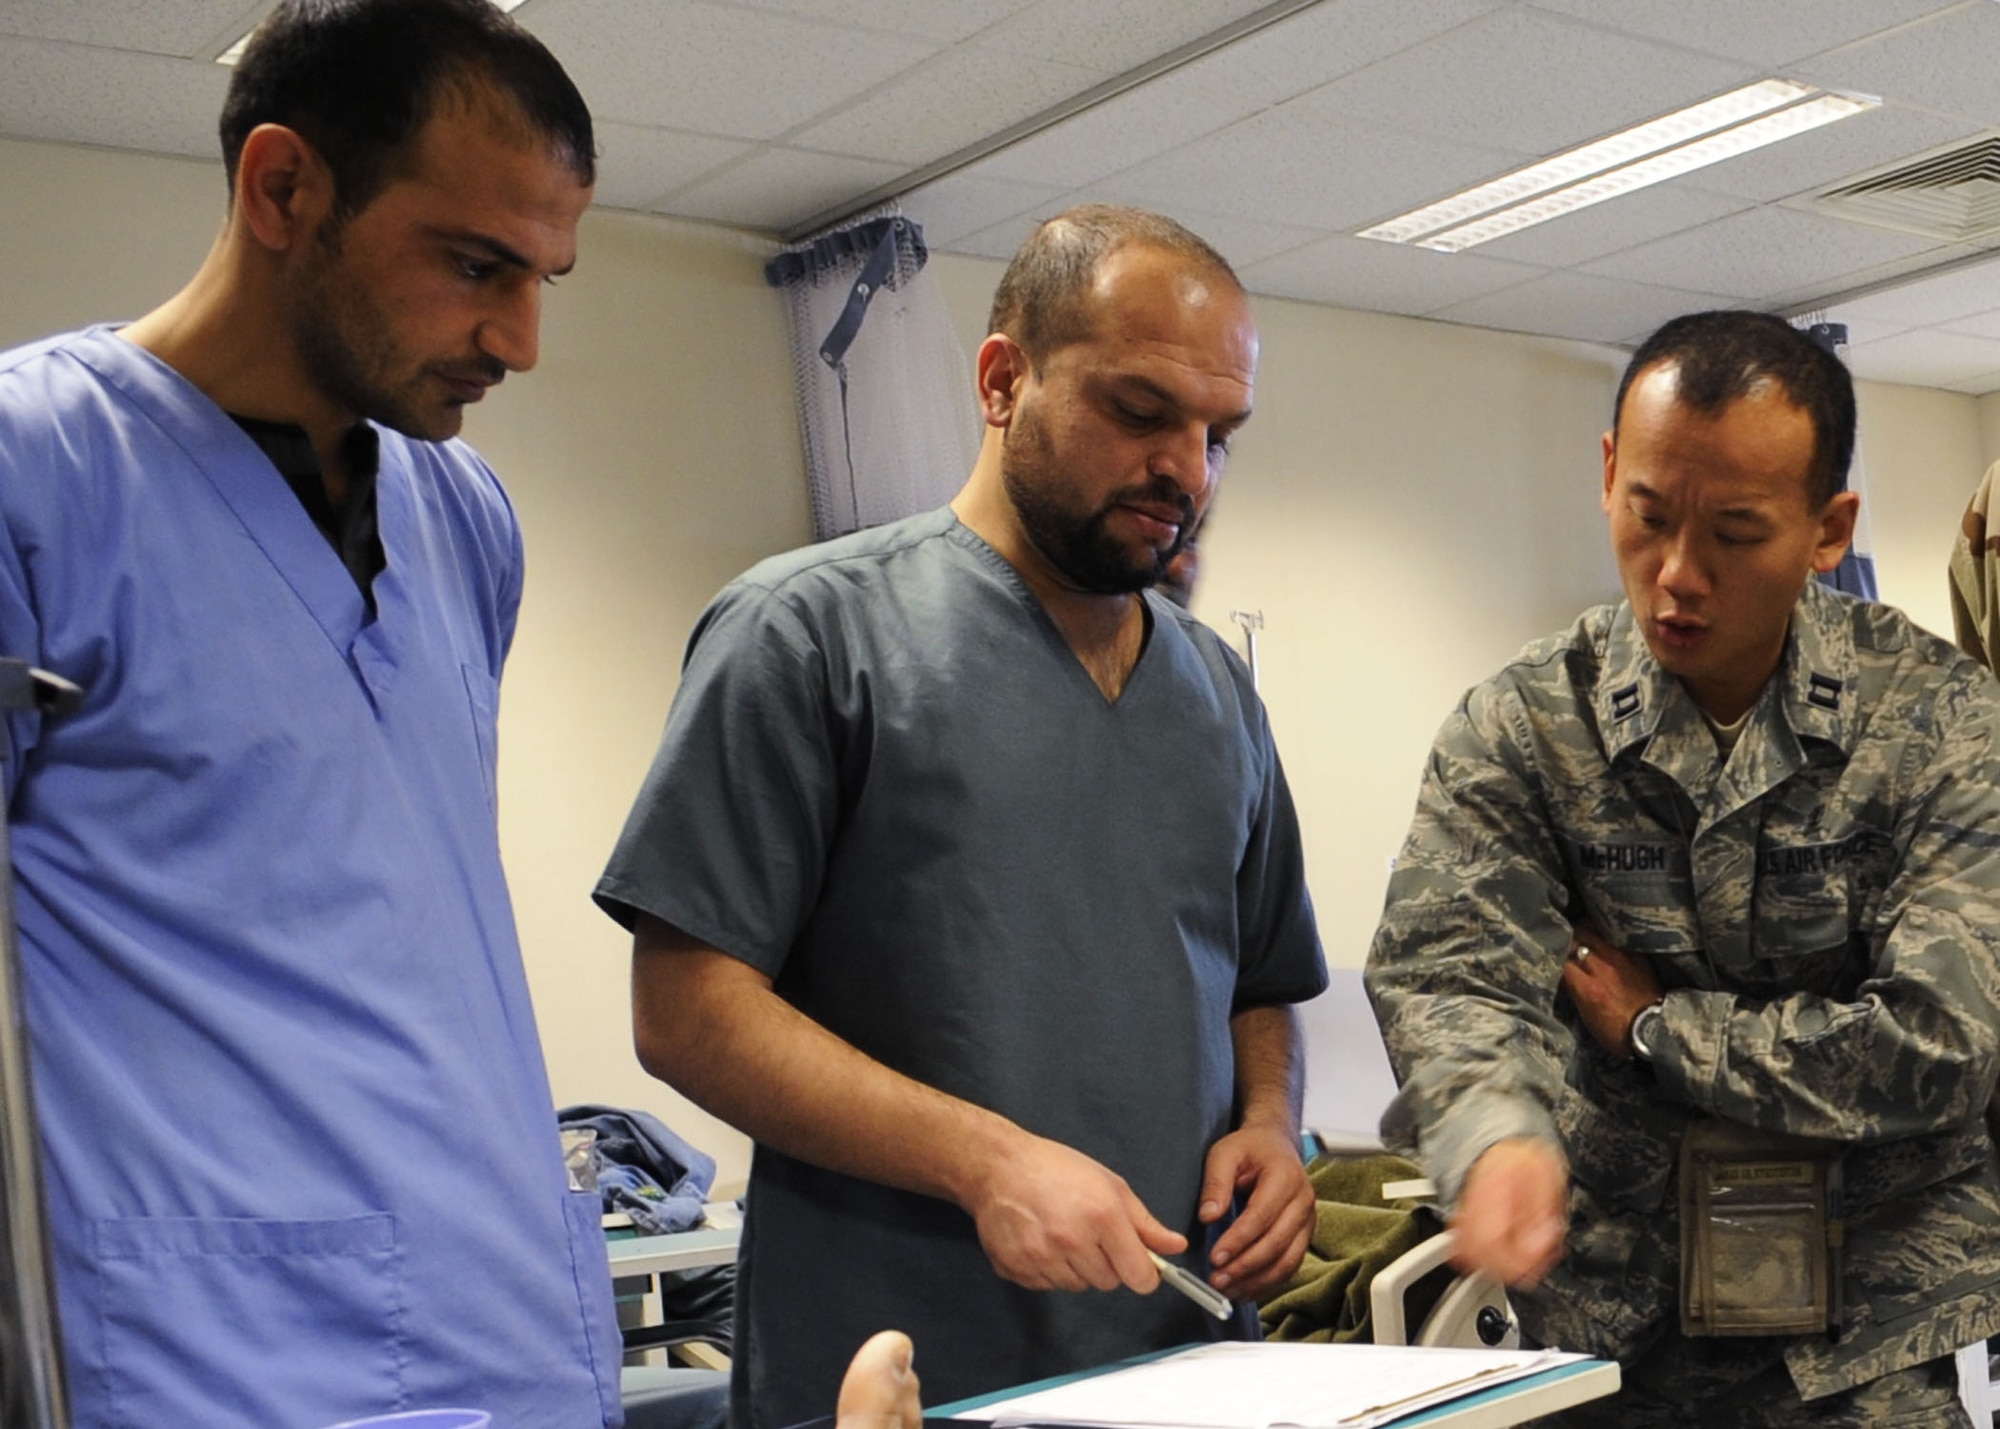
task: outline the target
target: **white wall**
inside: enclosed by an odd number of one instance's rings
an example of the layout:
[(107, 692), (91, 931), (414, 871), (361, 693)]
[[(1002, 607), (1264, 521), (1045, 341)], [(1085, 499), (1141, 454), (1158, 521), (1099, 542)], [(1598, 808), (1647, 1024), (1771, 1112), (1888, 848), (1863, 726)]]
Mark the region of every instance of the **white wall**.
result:
[(1976, 399), (1949, 392), (1889, 384), (1861, 383), (1857, 385), (1861, 451), (1867, 504), (1873, 522), (1878, 580), (1884, 600), (1905, 610), (1918, 623), (1948, 639), (1952, 636), (1947, 573), (1950, 550), (1964, 509), (1988, 463)]
[[(802, 542), (810, 531), (780, 307), (759, 275), (765, 244), (722, 232), (596, 212), (585, 219), (579, 268), (549, 295), (540, 369), (510, 381), (471, 414), (466, 431), (506, 478), (526, 528), (530, 580), (502, 711), (501, 832), (556, 1098), (646, 1105), (720, 1158), (725, 1180), (743, 1176), (748, 1145), (645, 1077), (629, 1051), (626, 938), (586, 897), (652, 753), (690, 624), (718, 585), (758, 557)], [(1363, 956), (1432, 732), (1464, 688), (1586, 605), (1617, 594), (1597, 507), (1598, 446), (1622, 357), (1607, 350), (1261, 299), (1264, 352), (1256, 416), (1236, 448), (1211, 530), (1198, 613), (1233, 636), (1232, 608), (1264, 612), (1265, 689), (1305, 824), (1310, 872), (1331, 960), (1354, 966)], [(0, 297), (0, 346), (94, 319), (135, 316), (172, 292), (199, 263), (223, 215), (219, 165), (0, 140), (0, 247), (11, 263)], [(1942, 628), (1944, 557), (1958, 513), (1985, 463), (2000, 456), (2000, 399), (1864, 385), (1863, 433), (1885, 595)], [(967, 348), (977, 345), (998, 264), (941, 256), (936, 268)]]
[(206, 254), (224, 218), (226, 197), (221, 165), (76, 147), (0, 140), (0, 234), (8, 262), (7, 280), (0, 287), (0, 344), (9, 345), (90, 322), (137, 318), (180, 287)]

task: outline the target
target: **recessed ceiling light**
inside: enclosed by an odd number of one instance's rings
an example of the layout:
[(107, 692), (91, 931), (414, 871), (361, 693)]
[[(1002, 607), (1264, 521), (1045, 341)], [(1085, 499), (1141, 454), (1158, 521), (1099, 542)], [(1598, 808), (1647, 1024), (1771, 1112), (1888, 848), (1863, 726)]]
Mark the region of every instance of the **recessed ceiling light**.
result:
[(1362, 231), (1358, 236), (1454, 252), (1873, 108), (1880, 102), (1869, 97), (1828, 94), (1784, 80), (1766, 80), (1539, 162)]
[[(255, 32), (253, 27), (252, 31), (242, 36), (216, 57), (215, 63), (233, 67), (240, 59)], [(499, 9), (504, 12), (510, 12), (519, 7), (526, 0), (489, 0)]]

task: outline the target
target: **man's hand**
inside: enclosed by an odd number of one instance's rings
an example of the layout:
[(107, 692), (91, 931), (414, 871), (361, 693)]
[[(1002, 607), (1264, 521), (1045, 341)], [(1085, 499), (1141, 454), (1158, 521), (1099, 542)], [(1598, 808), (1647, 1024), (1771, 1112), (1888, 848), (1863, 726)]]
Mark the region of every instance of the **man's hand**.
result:
[(1638, 1013), (1660, 999), (1663, 992), (1649, 964), (1612, 946), (1592, 927), (1580, 924), (1574, 930), (1570, 952), (1562, 973), (1562, 983), (1585, 1026), (1600, 1045), (1616, 1057), (1631, 1058), (1630, 1028)]
[(1551, 1146), (1539, 1140), (1516, 1138), (1497, 1142), (1478, 1157), (1465, 1180), (1451, 1224), (1457, 1241), (1452, 1263), (1463, 1272), (1486, 1271), (1505, 1285), (1531, 1289), (1552, 1269), (1561, 1256), (1566, 1228), (1567, 1168), (1563, 1157)]
[(838, 1399), (836, 1429), (921, 1429), (922, 1417), (919, 1381), (912, 1367), (913, 1347), (907, 1335), (888, 1329), (874, 1335), (859, 1349), (844, 1376)]
[(1186, 1238), (1158, 1222), (1121, 1177), (1079, 1152), (1055, 1142), (1023, 1133), (1020, 1142), (998, 1161), (965, 1205), (975, 1219), (981, 1244), (999, 1275), (1033, 1290), (1112, 1290), (1122, 1285), (1144, 1294), (1158, 1288), (1159, 1276), (1146, 1251), (1172, 1256), (1186, 1250)]
[(1315, 1198), (1295, 1141), (1273, 1127), (1246, 1126), (1218, 1140), (1208, 1153), (1199, 1213), (1200, 1221), (1213, 1224), (1227, 1213), (1236, 1192), (1250, 1193), (1242, 1213), (1217, 1241), (1211, 1253), (1212, 1284), (1235, 1299), (1253, 1299), (1284, 1283), (1295, 1273), (1305, 1254), (1314, 1224)]

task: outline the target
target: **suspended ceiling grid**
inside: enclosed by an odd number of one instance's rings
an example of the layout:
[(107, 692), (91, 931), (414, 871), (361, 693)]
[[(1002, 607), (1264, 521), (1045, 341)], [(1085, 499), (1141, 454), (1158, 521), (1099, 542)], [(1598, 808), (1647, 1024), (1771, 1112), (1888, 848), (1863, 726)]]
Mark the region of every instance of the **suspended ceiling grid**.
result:
[[(1999, 234), (1964, 242), (1825, 215), (1810, 200), (1842, 180), (2000, 129), (2000, 4), (1992, 0), (1317, 0), (805, 0), (526, 0), (514, 13), (568, 65), (598, 117), (603, 151), (600, 205), (784, 234), (878, 192), (899, 190), (937, 249), (1004, 258), (1040, 218), (1082, 200), (1132, 202), (1170, 212), (1218, 244), (1257, 293), (1529, 333), (1627, 344), (1676, 311), (1723, 304), (1826, 309), (1853, 328), (1852, 363), (1862, 376), (1977, 393), (2000, 391)], [(0, 0), (0, 135), (208, 157), (227, 71), (211, 61), (269, 7), (244, 0)], [(1356, 239), (1356, 229), (1464, 186), (1745, 83), (1773, 75), (1881, 98), (1881, 109), (1453, 256)], [(1119, 89), (1128, 89), (913, 189), (910, 177), (1084, 97)], [(1296, 11), (1155, 75), (1161, 61), (1286, 9)]]

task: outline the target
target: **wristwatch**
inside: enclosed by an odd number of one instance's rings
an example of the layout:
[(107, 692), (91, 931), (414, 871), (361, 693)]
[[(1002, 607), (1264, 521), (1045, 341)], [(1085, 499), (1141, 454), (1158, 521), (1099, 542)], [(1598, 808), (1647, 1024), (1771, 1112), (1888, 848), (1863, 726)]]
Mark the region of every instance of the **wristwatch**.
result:
[(1663, 998), (1639, 1010), (1630, 1025), (1629, 1036), (1631, 1051), (1641, 1062), (1651, 1063), (1659, 1050), (1656, 1041), (1663, 1019)]

